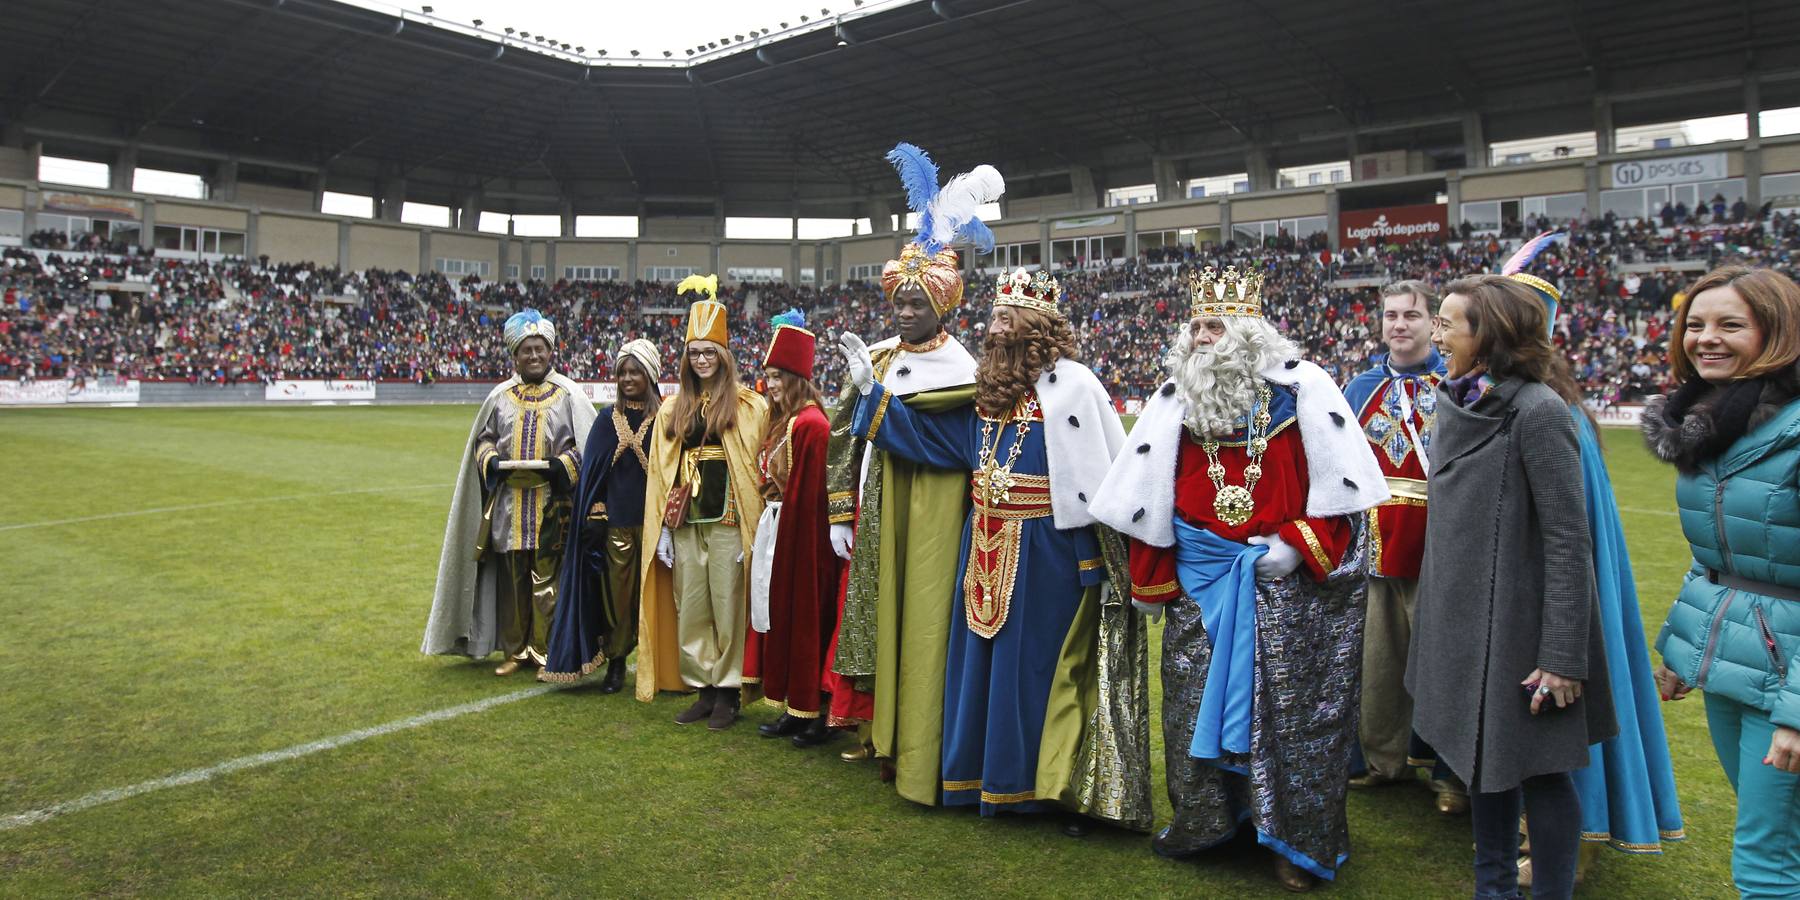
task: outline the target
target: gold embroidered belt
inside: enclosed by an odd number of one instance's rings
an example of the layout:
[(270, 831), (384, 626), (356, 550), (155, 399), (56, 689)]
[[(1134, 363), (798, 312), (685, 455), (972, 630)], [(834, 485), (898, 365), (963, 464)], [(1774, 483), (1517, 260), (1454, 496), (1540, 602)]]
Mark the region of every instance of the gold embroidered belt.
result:
[(1014, 475), (1008, 478), (1000, 496), (990, 496), (990, 484), (974, 482), (969, 559), (963, 582), (966, 626), (977, 636), (992, 639), (1005, 623), (1014, 591), (1018, 569), (1023, 521), (1052, 516), (1048, 476)]
[(726, 455), (721, 445), (707, 445), (683, 451), (681, 463), (681, 472), (683, 483), (689, 485), (691, 494), (696, 497), (699, 493), (701, 479), (699, 464), (704, 461), (726, 461)]

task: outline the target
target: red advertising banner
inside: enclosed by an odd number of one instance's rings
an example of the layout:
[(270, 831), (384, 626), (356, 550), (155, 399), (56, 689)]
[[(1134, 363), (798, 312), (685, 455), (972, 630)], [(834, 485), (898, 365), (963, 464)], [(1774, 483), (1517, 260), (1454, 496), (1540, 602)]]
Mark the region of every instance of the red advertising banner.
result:
[(1399, 243), (1446, 238), (1450, 235), (1447, 216), (1447, 207), (1438, 203), (1340, 212), (1339, 216), (1340, 242), (1346, 246), (1366, 243), (1381, 244)]

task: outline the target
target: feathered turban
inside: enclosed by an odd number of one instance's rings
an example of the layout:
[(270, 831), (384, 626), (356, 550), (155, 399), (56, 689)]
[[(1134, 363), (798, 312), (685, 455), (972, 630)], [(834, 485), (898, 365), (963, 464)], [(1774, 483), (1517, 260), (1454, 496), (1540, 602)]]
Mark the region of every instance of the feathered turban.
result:
[(515, 353), (525, 339), (535, 336), (544, 338), (553, 350), (557, 340), (557, 332), (554, 324), (534, 309), (528, 308), (514, 314), (505, 321), (503, 329), (503, 339), (509, 354)]
[(1005, 190), (1004, 178), (991, 166), (983, 165), (955, 177), (940, 189), (938, 167), (921, 148), (902, 142), (886, 155), (887, 160), (896, 167), (906, 191), (908, 207), (917, 215), (918, 230), (912, 242), (904, 247), (899, 258), (886, 263), (880, 278), (884, 294), (890, 300), (902, 287), (918, 287), (924, 291), (940, 317), (960, 303), (964, 287), (958, 254), (947, 246), (957, 240), (972, 242), (979, 254), (992, 252), (994, 235), (976, 214), (981, 206), (998, 200)]

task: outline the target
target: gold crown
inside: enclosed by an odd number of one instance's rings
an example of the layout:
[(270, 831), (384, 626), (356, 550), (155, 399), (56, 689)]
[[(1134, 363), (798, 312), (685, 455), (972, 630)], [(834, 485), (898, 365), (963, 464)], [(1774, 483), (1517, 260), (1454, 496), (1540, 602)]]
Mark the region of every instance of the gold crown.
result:
[(994, 306), (1011, 306), (1029, 309), (1055, 316), (1063, 315), (1059, 305), (1061, 291), (1059, 282), (1042, 269), (1034, 273), (1023, 268), (1009, 273), (1003, 273), (997, 281)]
[(1199, 275), (1190, 277), (1190, 301), (1192, 318), (1229, 316), (1262, 317), (1261, 289), (1263, 277), (1259, 272), (1241, 272), (1234, 266), (1228, 267), (1222, 274), (1209, 265)]

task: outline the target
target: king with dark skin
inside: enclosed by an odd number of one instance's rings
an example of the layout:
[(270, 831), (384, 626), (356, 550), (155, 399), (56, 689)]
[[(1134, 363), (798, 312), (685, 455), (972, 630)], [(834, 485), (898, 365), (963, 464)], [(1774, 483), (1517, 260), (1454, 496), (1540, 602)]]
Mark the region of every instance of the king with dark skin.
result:
[(532, 336), (523, 340), (512, 354), (516, 372), (522, 381), (532, 384), (539, 384), (543, 382), (550, 371), (553, 354), (549, 342), (541, 336)]
[(635, 359), (627, 359), (618, 366), (616, 373), (616, 383), (619, 397), (627, 402), (642, 403), (648, 399), (651, 388), (650, 379), (641, 365)]
[(900, 340), (905, 343), (914, 345), (921, 344), (935, 337), (941, 330), (941, 320), (923, 288), (915, 285), (900, 288), (895, 292), (892, 302), (894, 320), (898, 328)]

